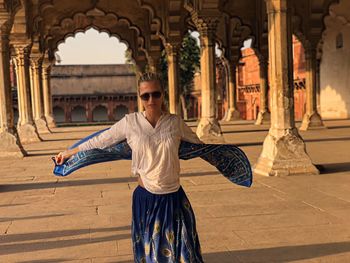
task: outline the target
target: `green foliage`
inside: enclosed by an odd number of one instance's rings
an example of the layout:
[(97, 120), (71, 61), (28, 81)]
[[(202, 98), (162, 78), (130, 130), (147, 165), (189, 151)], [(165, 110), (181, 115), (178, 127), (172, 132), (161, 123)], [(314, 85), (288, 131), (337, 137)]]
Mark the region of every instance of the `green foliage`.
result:
[(189, 93), (191, 90), (193, 78), (196, 71), (200, 66), (200, 50), (194, 37), (187, 33), (183, 40), (182, 45), (180, 52), (180, 59), (179, 63), (180, 75), (180, 85), (182, 88), (182, 92), (184, 95)]
[[(196, 39), (187, 33), (183, 39), (179, 55), (179, 62), (180, 86), (180, 91), (181, 95), (188, 95), (191, 91), (193, 78), (196, 71), (200, 65), (200, 49), (197, 44)], [(163, 80), (165, 87), (167, 87), (168, 71), (165, 49), (162, 53), (161, 64), (161, 72)]]

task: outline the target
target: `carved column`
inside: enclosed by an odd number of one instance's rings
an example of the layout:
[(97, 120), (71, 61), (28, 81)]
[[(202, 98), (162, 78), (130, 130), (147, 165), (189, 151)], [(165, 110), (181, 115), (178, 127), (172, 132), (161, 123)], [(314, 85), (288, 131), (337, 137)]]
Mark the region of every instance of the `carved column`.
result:
[(215, 33), (218, 22), (218, 18), (212, 18), (203, 16), (199, 20), (198, 17), (192, 17), (200, 34), (201, 50), (200, 62), (201, 66), (201, 108), (202, 106), (200, 120), (197, 129), (197, 134), (200, 139), (206, 142), (216, 142), (221, 143), (224, 141), (220, 125), (216, 117), (216, 109), (215, 92), (216, 84), (215, 42)]
[(268, 134), (264, 142), (262, 152), (254, 169), (255, 173), (263, 175), (274, 176), (305, 174), (319, 174), (306, 152), (305, 145), (295, 126), (294, 120), (293, 77), (292, 44), (291, 17), (290, 0), (266, 0), (267, 6), (269, 29), (269, 52), (270, 68), (271, 116), (271, 126)]
[(43, 100), (42, 87), (42, 57), (38, 54), (34, 54), (30, 57), (31, 83), (32, 99), (33, 115), (35, 124), (37, 129), (39, 133), (50, 133), (46, 122), (44, 118)]
[(228, 81), (229, 79), (228, 86), (228, 111), (226, 117), (226, 121), (240, 120), (240, 112), (238, 111), (237, 102), (237, 82), (236, 73), (237, 69), (236, 64), (231, 59), (231, 61), (227, 63), (228, 71)]
[(149, 71), (155, 73), (159, 73), (160, 71), (160, 63), (159, 63), (161, 56), (161, 50), (154, 48), (151, 50), (150, 50), (146, 53), (148, 53), (147, 61), (148, 59), (148, 65)]
[(168, 43), (166, 46), (166, 50), (168, 67), (168, 81), (169, 103), (169, 109), (170, 113), (175, 114), (180, 114), (180, 107), (179, 103), (180, 89), (179, 80), (180, 82), (178, 63), (179, 63), (178, 59), (179, 55), (179, 45), (176, 45)]
[(18, 124), (17, 128), (19, 137), (22, 143), (23, 144), (41, 141), (39, 136), (36, 128), (33, 122), (32, 109), (30, 99), (30, 88), (29, 65), (28, 48), (28, 44), (14, 44), (14, 61), (16, 72), (17, 81), (19, 117)]
[(27, 154), (26, 153), (23, 148), (18, 138), (14, 124), (12, 99), (12, 95), (10, 81), (10, 55), (9, 40), (8, 35), (9, 27), (6, 20), (0, 19), (0, 24), (1, 28), (0, 33), (1, 34), (0, 41), (0, 109), (0, 157), (13, 157), (20, 158)]
[(42, 73), (41, 71), (42, 77), (43, 98), (44, 110), (44, 114), (47, 125), (50, 128), (55, 128), (56, 124), (53, 116), (53, 112), (52, 99), (50, 81), (51, 63), (45, 59), (44, 60), (42, 66)]
[(305, 48), (306, 70), (306, 111), (303, 117), (302, 123), (300, 129), (305, 131), (311, 128), (320, 127), (324, 127), (320, 114), (317, 111), (317, 86), (316, 88), (317, 82), (317, 68), (316, 49), (310, 48)]
[(255, 123), (257, 125), (265, 124), (270, 122), (270, 115), (268, 99), (268, 62), (264, 59), (261, 58), (259, 61), (260, 84), (260, 107), (257, 119)]

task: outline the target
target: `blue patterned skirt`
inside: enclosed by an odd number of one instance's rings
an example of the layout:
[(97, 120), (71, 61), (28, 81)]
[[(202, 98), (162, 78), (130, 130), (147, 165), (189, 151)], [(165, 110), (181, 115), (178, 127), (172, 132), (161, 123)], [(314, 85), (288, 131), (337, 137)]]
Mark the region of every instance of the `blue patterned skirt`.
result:
[(134, 257), (134, 261), (138, 263), (179, 263), (203, 263), (198, 236), (196, 229), (195, 217), (189, 201), (182, 187), (176, 192), (167, 194), (154, 194), (139, 186), (134, 191), (133, 195), (132, 214), (132, 236)]

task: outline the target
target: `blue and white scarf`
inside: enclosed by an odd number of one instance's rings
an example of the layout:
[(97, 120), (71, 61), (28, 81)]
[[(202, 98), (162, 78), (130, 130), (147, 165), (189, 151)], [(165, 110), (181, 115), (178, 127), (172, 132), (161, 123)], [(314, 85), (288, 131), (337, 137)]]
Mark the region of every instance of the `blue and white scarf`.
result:
[[(196, 144), (184, 141), (181, 141), (179, 149), (179, 159), (186, 160), (199, 157), (208, 162), (219, 170), (221, 174), (234, 183), (243, 186), (250, 187), (252, 183), (252, 172), (250, 163), (244, 152), (236, 146), (228, 144)], [(79, 152), (71, 157), (62, 165), (57, 165), (55, 161), (55, 165), (53, 173), (58, 176), (66, 176), (75, 171), (81, 168), (92, 164), (118, 160), (131, 160), (132, 151), (126, 140), (104, 149), (95, 149)], [(78, 146), (82, 143), (99, 134), (105, 130), (102, 130), (90, 135), (74, 144), (74, 145), (69, 148), (74, 148)]]

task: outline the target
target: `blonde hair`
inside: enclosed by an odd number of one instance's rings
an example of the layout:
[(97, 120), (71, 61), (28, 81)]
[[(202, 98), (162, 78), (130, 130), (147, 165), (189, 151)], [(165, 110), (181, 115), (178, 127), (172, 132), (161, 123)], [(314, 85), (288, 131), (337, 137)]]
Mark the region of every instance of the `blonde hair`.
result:
[(164, 88), (161, 76), (159, 74), (151, 72), (147, 72), (142, 74), (141, 75), (138, 80), (138, 90), (139, 88), (141, 83), (145, 82), (149, 82), (154, 81), (159, 83), (160, 84), (161, 92), (164, 93)]

